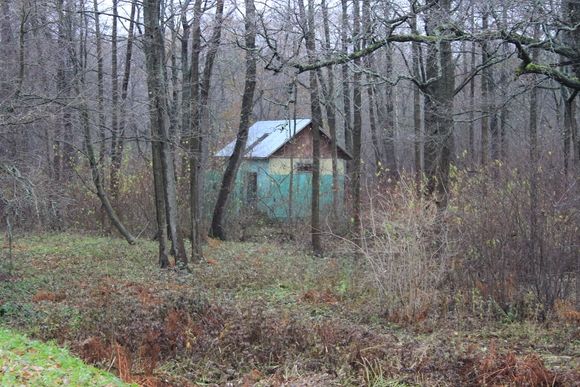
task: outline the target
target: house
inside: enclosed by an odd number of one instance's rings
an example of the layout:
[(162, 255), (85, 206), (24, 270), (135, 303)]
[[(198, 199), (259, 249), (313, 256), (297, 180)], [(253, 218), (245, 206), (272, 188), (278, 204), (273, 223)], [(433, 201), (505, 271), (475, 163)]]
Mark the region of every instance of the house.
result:
[[(243, 160), (238, 173), (234, 191), (230, 200), (237, 202), (240, 207), (252, 208), (274, 219), (283, 219), (306, 217), (310, 215), (312, 184), (312, 158), (313, 140), (312, 123), (310, 119), (259, 121), (250, 127)], [(320, 129), (321, 139), (321, 170), (320, 205), (322, 214), (329, 213), (333, 203), (332, 176), (332, 150), (330, 136)], [(344, 146), (339, 145), (337, 151), (338, 155), (339, 195), (339, 204), (343, 206), (344, 190), (345, 162), (351, 158)], [(235, 143), (235, 139), (214, 155), (218, 158), (227, 158), (231, 156)]]

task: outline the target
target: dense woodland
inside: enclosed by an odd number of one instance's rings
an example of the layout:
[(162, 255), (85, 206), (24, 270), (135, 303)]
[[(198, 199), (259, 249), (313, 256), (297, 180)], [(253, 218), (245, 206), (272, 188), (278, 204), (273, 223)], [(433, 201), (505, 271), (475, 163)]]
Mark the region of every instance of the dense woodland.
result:
[[(300, 278), (324, 289), (304, 293), (299, 302), (344, 305), (342, 318), (361, 324), (380, 320), (408, 324), (426, 319), (516, 321), (580, 321), (580, 131), (577, 124), (580, 83), (580, 0), (178, 0), (109, 1), (61, 0), (0, 0), (0, 228), (3, 232), (0, 281), (10, 278), (6, 266), (31, 260), (20, 240), (43, 257), (39, 267), (53, 262), (44, 250), (73, 255), (91, 235), (125, 239), (127, 243), (101, 243), (92, 256), (107, 260), (122, 254), (127, 260), (156, 269), (140, 268), (160, 289), (146, 305), (155, 305), (160, 296), (174, 307), (128, 313), (143, 319), (138, 328), (109, 310), (129, 310), (128, 301), (108, 290), (95, 293), (109, 297), (98, 333), (86, 339), (93, 326), (85, 324), (76, 336), (64, 336), (74, 328), (54, 329), (44, 319), (34, 332), (40, 337), (81, 344), (75, 353), (94, 347), (84, 358), (106, 366), (107, 353), (90, 340), (100, 336), (120, 360), (124, 351), (143, 358), (141, 340), (153, 351), (149, 375), (157, 363), (193, 350), (198, 377), (201, 359), (226, 359), (216, 341), (226, 340), (234, 351), (221, 373), (203, 378), (222, 384), (240, 370), (262, 369), (259, 364), (289, 361), (284, 353), (317, 354), (324, 359), (310, 367), (318, 372), (353, 367), (370, 386), (370, 376), (399, 375), (421, 363), (370, 363), (367, 357), (343, 360), (362, 351), (338, 340), (345, 335), (370, 349), (372, 340), (336, 322), (325, 327), (290, 318), (280, 319), (252, 298), (245, 307), (233, 307), (225, 301), (197, 302), (205, 290), (272, 284), (286, 298)], [(313, 129), (311, 217), (276, 223), (250, 211), (232, 211), (231, 196), (252, 123), (259, 120), (290, 120), (311, 117)], [(449, 384), (486, 384), (493, 375), (496, 384), (572, 384), (528, 357), (495, 358), (494, 345), (488, 355), (473, 355), (468, 372), (438, 369)], [(337, 143), (353, 155), (346, 168), (344, 207), (335, 202), (330, 214), (319, 209), (321, 139), (319, 128), (327, 132), (332, 144), (333, 185), (338, 193)], [(300, 253), (274, 258), (267, 246), (243, 245), (251, 254), (231, 252), (225, 241), (255, 241), (257, 234), (281, 252), (299, 249)], [(192, 288), (163, 296), (174, 272), (191, 278)], [(515, 370), (530, 364), (545, 373), (502, 374), (513, 359)], [(220, 161), (212, 155), (235, 138), (233, 156)], [(74, 298), (75, 294), (57, 295), (36, 294), (35, 299), (53, 302)], [(54, 247), (41, 247), (33, 235), (52, 235)], [(2, 302), (21, 293), (12, 289), (0, 298), (1, 315), (11, 315)], [(219, 184), (208, 183), (207, 171), (213, 168), (221, 172)], [(131, 381), (131, 365), (118, 364), (119, 376)], [(109, 273), (111, 269), (95, 258), (91, 271)], [(137, 260), (148, 253), (155, 245), (156, 264)], [(230, 323), (248, 337), (239, 340), (226, 330)], [(185, 332), (197, 332), (199, 346), (192, 349)], [(233, 355), (248, 341), (264, 350), (262, 361), (255, 346)], [(73, 243), (58, 238), (72, 232), (83, 234)], [(121, 274), (127, 269), (116, 260), (108, 262)], [(93, 260), (69, 261), (76, 270)], [(265, 333), (269, 321), (279, 335)], [(564, 346), (578, 341), (577, 331)], [(259, 258), (261, 271), (251, 271)], [(294, 277), (295, 284), (280, 286)], [(24, 324), (18, 315), (13, 325)]]

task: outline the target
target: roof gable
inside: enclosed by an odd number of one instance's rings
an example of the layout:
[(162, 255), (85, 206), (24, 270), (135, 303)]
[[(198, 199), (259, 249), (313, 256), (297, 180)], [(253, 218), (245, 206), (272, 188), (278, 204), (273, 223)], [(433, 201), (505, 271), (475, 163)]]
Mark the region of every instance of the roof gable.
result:
[[(295, 120), (280, 120), (258, 121), (249, 128), (248, 137), (243, 158), (251, 158), (264, 159), (270, 157), (290, 140), (311, 124), (311, 119), (299, 119)], [(236, 141), (235, 139), (215, 154), (215, 156), (222, 157), (231, 157)], [(343, 152), (348, 153), (339, 146)], [(324, 135), (329, 136), (321, 130)]]
[[(268, 158), (294, 136), (311, 123), (311, 119), (299, 119), (295, 120), (282, 120), (260, 121), (253, 124), (249, 129), (248, 137), (244, 154), (245, 158)], [(236, 141), (235, 139), (219, 151), (214, 155), (220, 157), (231, 157)]]

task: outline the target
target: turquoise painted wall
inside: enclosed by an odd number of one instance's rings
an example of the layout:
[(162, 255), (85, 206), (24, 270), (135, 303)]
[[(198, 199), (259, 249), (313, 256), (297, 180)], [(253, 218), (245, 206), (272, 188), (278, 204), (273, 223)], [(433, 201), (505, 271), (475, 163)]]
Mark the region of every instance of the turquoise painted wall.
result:
[[(227, 211), (230, 216), (238, 214), (244, 208), (248, 208), (250, 200), (248, 196), (247, 177), (248, 173), (256, 173), (257, 181), (256, 210), (273, 219), (284, 220), (289, 219), (291, 210), (293, 218), (305, 218), (310, 216), (312, 173), (308, 172), (294, 172), (292, 182), (292, 206), (290, 206), (290, 174), (272, 173), (269, 160), (245, 160), (239, 168), (235, 186), (230, 198)], [(329, 215), (332, 208), (333, 199), (332, 182), (332, 175), (326, 171), (321, 173), (321, 182), (320, 203), (322, 216)], [(222, 173), (214, 170), (208, 172), (206, 179), (206, 207), (209, 211), (207, 215), (210, 216), (221, 180)], [(339, 174), (339, 205), (342, 209), (344, 203), (344, 174)]]

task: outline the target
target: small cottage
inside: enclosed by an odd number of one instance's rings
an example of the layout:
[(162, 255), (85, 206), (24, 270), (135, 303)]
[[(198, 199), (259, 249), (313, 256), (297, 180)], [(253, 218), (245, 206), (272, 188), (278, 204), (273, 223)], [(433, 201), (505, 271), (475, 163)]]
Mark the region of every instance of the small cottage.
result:
[[(235, 189), (231, 197), (242, 207), (250, 207), (271, 218), (282, 220), (292, 218), (306, 217), (310, 215), (313, 164), (312, 160), (313, 140), (312, 123), (310, 119), (259, 121), (250, 127), (243, 160), (238, 172)], [(321, 129), (321, 177), (320, 198), (321, 214), (329, 213), (333, 203), (332, 176), (332, 150), (330, 136)], [(339, 202), (342, 207), (344, 199), (344, 179), (347, 160), (351, 158), (344, 146), (338, 145)], [(235, 144), (234, 140), (214, 155), (218, 158), (226, 158), (231, 156)]]

